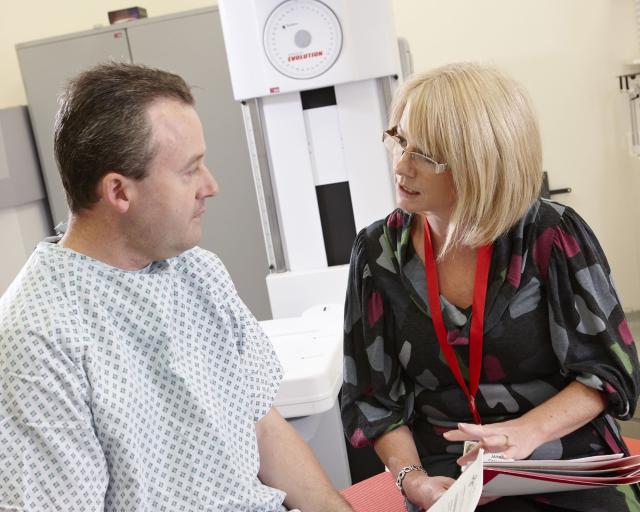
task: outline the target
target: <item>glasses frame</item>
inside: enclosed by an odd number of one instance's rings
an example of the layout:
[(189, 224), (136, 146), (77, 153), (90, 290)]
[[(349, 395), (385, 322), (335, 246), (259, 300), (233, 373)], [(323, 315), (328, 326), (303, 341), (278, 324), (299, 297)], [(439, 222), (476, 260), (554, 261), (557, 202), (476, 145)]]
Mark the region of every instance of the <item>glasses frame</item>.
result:
[[(435, 167), (435, 174), (443, 174), (448, 168), (448, 163), (440, 163), (428, 156), (418, 152), (410, 151), (406, 150), (406, 141), (403, 142), (397, 132), (397, 127), (395, 126), (383, 132), (382, 141), (388, 151), (396, 158), (400, 159), (407, 153), (413, 162), (427, 162)], [(397, 148), (401, 149), (399, 155), (396, 154)], [(392, 145), (390, 146), (387, 141), (392, 141)]]

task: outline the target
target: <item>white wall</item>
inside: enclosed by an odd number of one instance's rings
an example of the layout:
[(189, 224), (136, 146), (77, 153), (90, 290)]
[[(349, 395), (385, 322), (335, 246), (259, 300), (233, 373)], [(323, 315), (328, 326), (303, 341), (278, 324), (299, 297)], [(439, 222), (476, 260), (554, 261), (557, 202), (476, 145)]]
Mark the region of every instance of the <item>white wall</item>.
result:
[[(637, 41), (633, 0), (392, 0), (398, 34), (405, 37), (411, 46), (416, 70), (424, 70), (450, 61), (475, 60), (495, 63), (520, 80), (530, 91), (539, 115), (544, 147), (544, 162), (552, 188), (571, 186), (573, 193), (555, 198), (576, 208), (593, 227), (608, 255), (625, 309), (640, 309), (640, 236), (636, 224), (639, 214), (640, 161), (629, 155), (625, 139), (628, 128), (628, 116), (624, 96), (618, 92), (616, 75), (623, 71), (623, 63), (640, 54)], [(16, 43), (88, 29), (97, 24), (107, 24), (107, 11), (132, 5), (115, 1), (62, 0), (58, 2), (14, 1), (0, 20), (0, 108), (26, 103), (14, 48)], [(148, 0), (143, 3), (151, 16), (215, 4), (211, 1), (184, 0), (178, 4), (169, 0)], [(7, 233), (7, 216), (0, 211), (0, 231)], [(4, 289), (0, 275), (0, 292)]]
[(43, 201), (38, 201), (15, 208), (0, 209), (0, 228), (3, 240), (2, 249), (2, 256), (0, 268), (0, 295), (4, 292), (29, 256), (38, 242), (48, 235), (48, 216), (45, 209), (46, 207)]

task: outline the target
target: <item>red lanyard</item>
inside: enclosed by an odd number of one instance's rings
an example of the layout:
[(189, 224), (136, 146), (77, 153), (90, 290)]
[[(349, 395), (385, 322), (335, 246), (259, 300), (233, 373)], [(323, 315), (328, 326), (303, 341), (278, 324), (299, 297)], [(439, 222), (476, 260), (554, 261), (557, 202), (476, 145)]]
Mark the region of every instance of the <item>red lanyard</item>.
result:
[(424, 217), (424, 247), (426, 278), (431, 315), (433, 324), (441, 349), (456, 380), (466, 395), (470, 411), (476, 424), (481, 424), (481, 418), (477, 410), (475, 399), (479, 384), (482, 361), (483, 328), (487, 286), (492, 253), (492, 244), (486, 245), (478, 248), (474, 285), (471, 324), (469, 339), (469, 387), (466, 383), (462, 375), (459, 364), (453, 349), (447, 340), (447, 332), (444, 322), (440, 302), (440, 294), (436, 262), (434, 257), (428, 221)]

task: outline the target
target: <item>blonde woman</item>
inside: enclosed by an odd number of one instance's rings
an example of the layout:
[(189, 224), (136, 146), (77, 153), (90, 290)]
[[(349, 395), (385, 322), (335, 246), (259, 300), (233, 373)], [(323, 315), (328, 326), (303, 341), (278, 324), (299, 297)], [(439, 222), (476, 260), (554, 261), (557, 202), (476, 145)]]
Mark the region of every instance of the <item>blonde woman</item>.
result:
[[(346, 434), (355, 447), (372, 444), (407, 499), (410, 510), (428, 509), (459, 474), (459, 465), (475, 457), (475, 452), (462, 456), (463, 440), (477, 440), (486, 451), (503, 453), (510, 458), (572, 458), (626, 450), (613, 417), (630, 419), (636, 406), (640, 376), (635, 346), (610, 277), (610, 269), (597, 239), (582, 218), (570, 208), (538, 198), (541, 183), (542, 155), (537, 123), (526, 93), (512, 80), (492, 68), (471, 64), (452, 64), (407, 80), (395, 97), (389, 129), (384, 133), (384, 143), (392, 154), (398, 209), (359, 233), (353, 248), (346, 308), (342, 413)], [(483, 505), (482, 510), (536, 511), (541, 510), (640, 510), (633, 488), (607, 488), (592, 490), (501, 498)]]

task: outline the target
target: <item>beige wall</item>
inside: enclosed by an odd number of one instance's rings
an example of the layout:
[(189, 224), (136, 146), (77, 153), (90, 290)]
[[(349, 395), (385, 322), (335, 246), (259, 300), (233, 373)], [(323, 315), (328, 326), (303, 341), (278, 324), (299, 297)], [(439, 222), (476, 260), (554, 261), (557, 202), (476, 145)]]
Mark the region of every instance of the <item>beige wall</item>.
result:
[(619, 92), (616, 75), (622, 72), (624, 62), (640, 56), (636, 30), (633, 0), (414, 0), (393, 0), (397, 32), (410, 42), (416, 71), (459, 60), (476, 60), (495, 63), (513, 75), (527, 87), (536, 106), (540, 121), (544, 153), (544, 167), (549, 172), (551, 188), (572, 187), (572, 193), (554, 198), (575, 208), (593, 228), (607, 253), (625, 309), (640, 309), (639, 233), (636, 221), (639, 217), (640, 160), (630, 156), (626, 140), (629, 122), (625, 96)]
[[(574, 192), (556, 199), (575, 207), (593, 227), (608, 255), (625, 309), (640, 309), (640, 238), (636, 222), (639, 217), (640, 161), (629, 155), (626, 142), (628, 123), (625, 97), (618, 92), (616, 76), (623, 70), (623, 62), (640, 55), (637, 40), (633, 0), (393, 0), (398, 35), (406, 37), (411, 47), (416, 71), (458, 60), (475, 60), (496, 63), (524, 83), (531, 93), (539, 115), (545, 152), (544, 161), (553, 188), (571, 186)], [(118, 2), (67, 0), (60, 2), (14, 1), (8, 13), (0, 18), (0, 108), (26, 103), (14, 49), (16, 43), (88, 29), (97, 24), (107, 24), (107, 11), (129, 6)], [(143, 3), (151, 16), (210, 5), (217, 2), (199, 0), (185, 0), (179, 4), (168, 0), (148, 0)]]
[[(88, 30), (97, 26), (109, 25), (107, 12), (136, 5), (136, 2), (111, 0), (63, 0), (52, 2), (37, 0), (5, 0), (8, 7), (4, 7), (0, 21), (0, 108), (17, 105), (26, 104), (26, 100), (14, 46), (19, 43), (81, 31)], [(206, 0), (182, 0), (178, 2), (170, 0), (145, 0), (139, 4), (146, 8), (149, 16), (157, 16), (185, 10), (215, 5), (218, 1)]]

